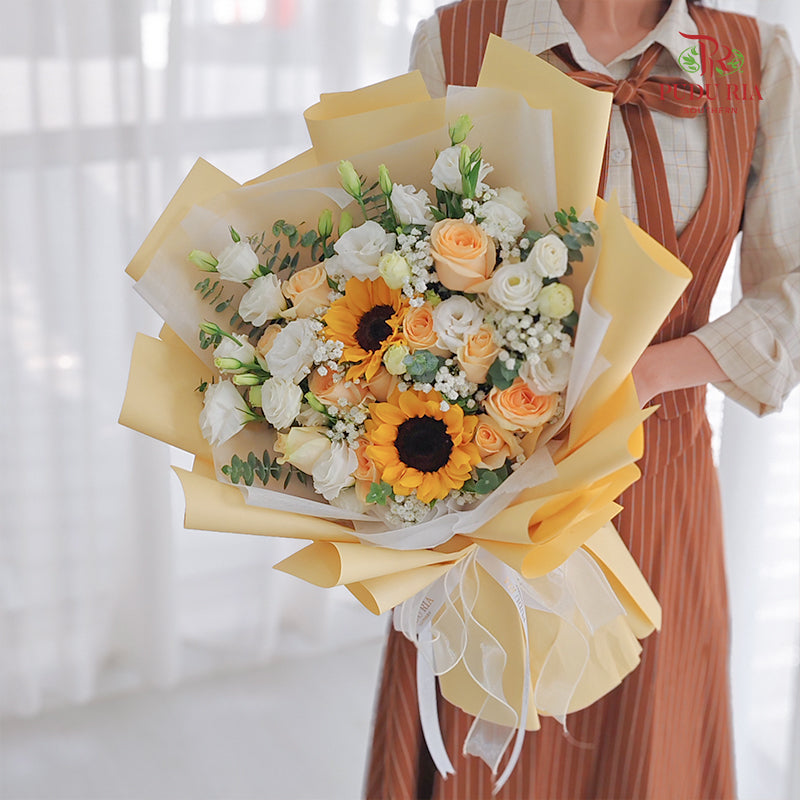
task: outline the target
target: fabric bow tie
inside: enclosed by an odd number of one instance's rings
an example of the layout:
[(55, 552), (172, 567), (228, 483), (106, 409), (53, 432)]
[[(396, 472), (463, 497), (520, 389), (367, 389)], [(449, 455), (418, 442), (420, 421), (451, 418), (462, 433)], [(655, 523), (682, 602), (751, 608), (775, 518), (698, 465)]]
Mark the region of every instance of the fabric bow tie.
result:
[[(706, 106), (707, 98), (703, 92), (697, 94), (687, 80), (681, 83), (672, 78), (649, 75), (663, 48), (661, 44), (655, 42), (639, 58), (626, 79), (616, 80), (602, 73), (581, 70), (575, 61), (567, 44), (555, 46), (552, 51), (572, 70), (567, 74), (580, 83), (602, 91), (613, 92), (613, 103), (619, 107), (631, 146), (633, 175), (640, 226), (671, 251), (677, 255), (678, 245), (663, 159), (651, 110), (659, 111), (673, 116), (687, 118), (696, 116)], [(608, 173), (609, 141), (607, 137), (599, 190), (599, 195), (604, 193)]]

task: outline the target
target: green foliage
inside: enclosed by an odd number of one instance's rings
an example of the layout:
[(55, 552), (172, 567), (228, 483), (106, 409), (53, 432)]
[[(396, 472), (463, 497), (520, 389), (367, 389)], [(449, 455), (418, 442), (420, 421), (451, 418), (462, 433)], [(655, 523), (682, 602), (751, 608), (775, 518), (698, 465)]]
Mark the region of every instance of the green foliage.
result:
[(464, 197), (470, 199), (474, 198), (477, 190), (482, 162), (482, 147), (480, 146), (474, 151), (470, 151), (466, 145), (462, 145), (460, 164), (460, 169), (462, 177), (462, 189)]
[(474, 493), (480, 495), (489, 494), (500, 486), (510, 475), (510, 470), (507, 463), (496, 470), (478, 468), (476, 471), (476, 477), (469, 480), (462, 486), (462, 491)]
[(447, 218), (459, 219), (464, 217), (465, 212), (462, 206), (462, 196), (456, 193), (436, 188), (436, 196), (438, 208), (432, 210), (434, 218), (438, 221)]
[(287, 464), (281, 465), (275, 460), (271, 460), (269, 452), (265, 450), (260, 460), (251, 450), (245, 461), (237, 455), (232, 456), (231, 463), (222, 467), (221, 471), (235, 484), (243, 483), (248, 486), (252, 486), (257, 478), (263, 486), (267, 486), (270, 481), (280, 482), (283, 477), (283, 488), (286, 488), (293, 477), (297, 479), (302, 485), (307, 485), (308, 476), (291, 465)]
[[(562, 209), (554, 214), (556, 223), (551, 229), (558, 234), (568, 249), (568, 259), (570, 263), (583, 261), (583, 255), (581, 251), (583, 247), (592, 247), (595, 243), (594, 232), (598, 229), (598, 225), (593, 221), (579, 220), (575, 208), (571, 207), (568, 211)], [(570, 270), (565, 274), (571, 274)]]
[(362, 199), (362, 209), (365, 219), (377, 222), (388, 232), (394, 232), (399, 226), (390, 198), (383, 190), (379, 181), (370, 185)]
[(577, 325), (579, 317), (577, 310), (573, 310), (569, 315), (561, 319), (561, 323), (565, 330), (572, 335)]
[[(194, 290), (200, 293), (201, 297), (210, 305), (211, 305), (216, 313), (223, 313), (229, 309), (234, 299), (233, 295), (223, 300), (220, 300), (225, 287), (222, 281), (218, 279), (212, 280), (210, 276), (195, 285)], [(230, 320), (230, 326), (237, 329), (241, 328), (244, 322), (234, 307), (234, 313)], [(203, 338), (201, 335), (201, 346), (205, 349), (213, 343), (215, 345), (219, 343), (220, 339), (216, 339), (203, 345)]]
[(507, 389), (512, 385), (518, 374), (521, 363), (518, 359), (515, 359), (513, 369), (508, 369), (502, 361), (498, 358), (494, 362), (490, 368), (487, 377), (489, 382), (494, 386), (501, 390)]
[(419, 350), (405, 357), (404, 362), (407, 373), (413, 378), (415, 382), (424, 383), (432, 383), (443, 360), (427, 350)]
[[(297, 226), (280, 219), (274, 222), (270, 232), (277, 241), (272, 244), (267, 243), (267, 233), (263, 232), (248, 239), (254, 251), (265, 257), (265, 263), (259, 266), (259, 275), (275, 274), (284, 272), (293, 275), (299, 265), (301, 249), (311, 250), (311, 261), (318, 262), (333, 255), (332, 243), (328, 242), (329, 232), (323, 235), (313, 228), (301, 233)], [(289, 246), (284, 250), (284, 244)]]
[(373, 503), (386, 506), (388, 498), (392, 496), (393, 492), (391, 485), (382, 481), (379, 483), (372, 482), (370, 490), (366, 497), (366, 503)]

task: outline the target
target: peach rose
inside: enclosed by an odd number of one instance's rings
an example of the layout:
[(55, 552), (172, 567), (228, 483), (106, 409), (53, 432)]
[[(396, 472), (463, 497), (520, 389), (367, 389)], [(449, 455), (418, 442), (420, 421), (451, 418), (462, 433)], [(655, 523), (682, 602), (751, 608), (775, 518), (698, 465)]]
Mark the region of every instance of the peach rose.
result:
[(495, 387), (491, 390), (484, 403), (486, 411), (499, 426), (510, 431), (531, 431), (542, 426), (552, 418), (558, 406), (558, 394), (540, 395), (536, 394), (519, 376), (510, 387), (502, 391)]
[(430, 303), (426, 302), (421, 306), (409, 308), (403, 322), (403, 332), (411, 352), (422, 349), (428, 349), (436, 355), (444, 355), (450, 352), (436, 346), (438, 336), (434, 329), (433, 318), (433, 308)]
[(482, 325), (476, 333), (467, 336), (464, 346), (458, 349), (456, 355), (457, 361), (466, 374), (469, 381), (479, 384), (484, 382), (489, 369), (496, 359), (500, 349), (494, 341), (492, 330), (488, 326)]
[(379, 473), (377, 468), (373, 462), (366, 454), (366, 449), (369, 443), (365, 438), (361, 437), (357, 441), (357, 447), (355, 452), (358, 460), (358, 465), (353, 474), (356, 479), (363, 481), (375, 482), (378, 478)]
[(331, 449), (331, 441), (325, 434), (325, 428), (320, 426), (310, 427), (291, 427), (286, 433), (278, 432), (274, 448), (278, 456), (275, 460), (280, 464), (290, 463), (298, 469), (310, 475), (317, 461)]
[(281, 332), (282, 329), (280, 325), (274, 324), (267, 327), (258, 342), (256, 348), (259, 354), (263, 357), (270, 351), (277, 335)]
[(283, 293), (292, 303), (298, 317), (307, 318), (312, 316), (317, 308), (330, 306), (329, 295), (331, 291), (327, 279), (327, 274), (322, 264), (317, 265), (298, 271), (283, 284)]
[(381, 366), (376, 374), (367, 384), (368, 389), (378, 402), (385, 402), (394, 390), (400, 381), (399, 377), (388, 372), (385, 367)]
[(357, 443), (356, 456), (358, 460), (358, 465), (353, 474), (356, 481), (355, 486), (356, 494), (362, 503), (366, 503), (366, 498), (371, 489), (372, 483), (379, 482), (380, 476), (379, 470), (372, 460), (366, 455), (366, 449), (369, 443), (363, 437), (358, 439)]
[(436, 223), (431, 232), (431, 254), (435, 263), (440, 282), (447, 288), (455, 291), (470, 292), (485, 291), (496, 262), (496, 249), (491, 239), (479, 226), (454, 219), (445, 219)]
[(474, 436), (474, 440), (482, 460), (478, 466), (494, 470), (504, 465), (507, 459), (513, 460), (523, 453), (520, 442), (512, 432), (497, 425), (490, 416), (484, 414), (479, 416)]
[(308, 381), (309, 389), (324, 405), (337, 405), (341, 399), (352, 405), (358, 405), (369, 393), (364, 383), (356, 384), (343, 378), (335, 381), (333, 372), (329, 369), (325, 375), (321, 375), (317, 368), (309, 376)]

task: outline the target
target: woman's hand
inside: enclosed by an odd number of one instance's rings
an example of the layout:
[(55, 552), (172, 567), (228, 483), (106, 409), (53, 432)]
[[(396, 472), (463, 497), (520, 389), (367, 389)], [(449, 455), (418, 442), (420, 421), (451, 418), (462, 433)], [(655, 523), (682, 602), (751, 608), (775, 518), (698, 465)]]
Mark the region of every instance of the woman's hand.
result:
[(654, 397), (662, 392), (728, 380), (728, 377), (708, 350), (697, 338), (691, 335), (648, 347), (634, 367), (632, 373), (640, 404), (643, 407)]

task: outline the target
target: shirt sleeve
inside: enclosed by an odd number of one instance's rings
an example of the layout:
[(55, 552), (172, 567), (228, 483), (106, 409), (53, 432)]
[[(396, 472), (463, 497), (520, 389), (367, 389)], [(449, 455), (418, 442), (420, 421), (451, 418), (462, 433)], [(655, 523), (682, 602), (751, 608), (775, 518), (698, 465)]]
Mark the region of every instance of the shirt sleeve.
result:
[(443, 53), (441, 43), (438, 16), (435, 14), (419, 23), (413, 37), (410, 52), (410, 70), (420, 70), (430, 95), (434, 98), (444, 97), (446, 93), (446, 84)]
[(715, 385), (733, 399), (759, 415), (779, 410), (792, 388), (800, 382), (800, 178), (800, 72), (786, 31), (781, 27), (760, 23), (762, 47), (762, 75), (759, 125), (745, 203), (740, 262), (742, 298), (728, 313), (704, 326), (693, 334), (706, 346), (730, 379)]

